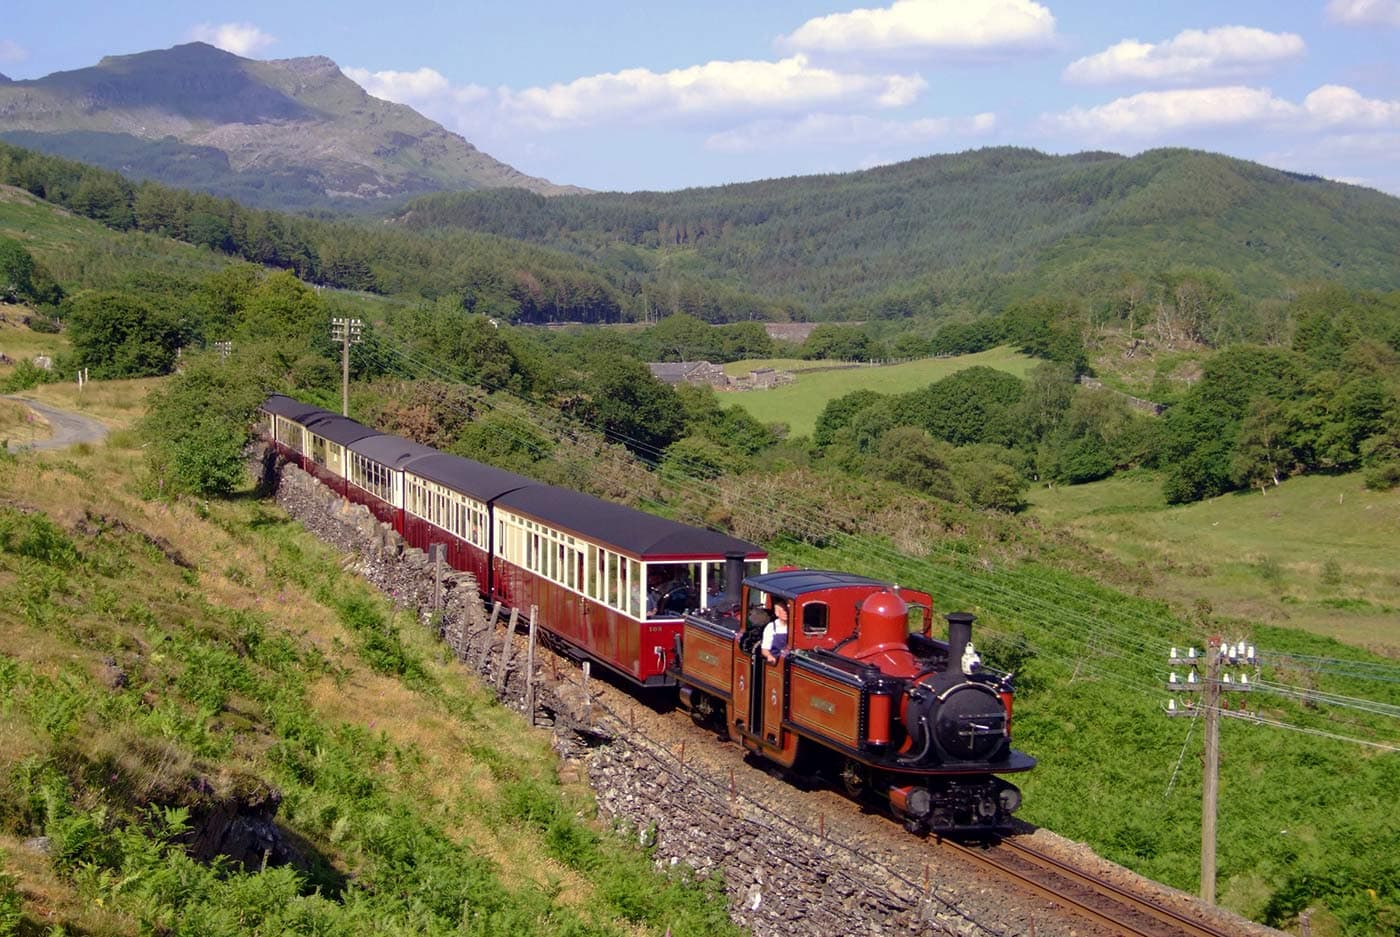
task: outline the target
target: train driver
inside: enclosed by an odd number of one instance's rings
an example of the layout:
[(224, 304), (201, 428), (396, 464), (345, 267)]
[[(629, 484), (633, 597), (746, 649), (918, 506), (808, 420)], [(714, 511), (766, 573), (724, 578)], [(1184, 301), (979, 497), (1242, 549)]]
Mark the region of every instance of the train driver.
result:
[(765, 626), (760, 645), (762, 653), (766, 661), (771, 664), (777, 662), (777, 656), (786, 646), (788, 638), (788, 625), (789, 611), (787, 599), (775, 598), (773, 604), (773, 620)]

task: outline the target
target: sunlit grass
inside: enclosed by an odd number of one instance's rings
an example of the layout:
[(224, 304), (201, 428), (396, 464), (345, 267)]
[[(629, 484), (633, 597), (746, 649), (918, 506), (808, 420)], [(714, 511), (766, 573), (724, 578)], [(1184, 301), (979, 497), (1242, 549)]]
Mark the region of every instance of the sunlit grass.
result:
[(1034, 488), (1028, 495), (1033, 515), (1066, 527), (1118, 559), (1147, 567), (1159, 583), (1158, 591), (1184, 609), (1204, 600), (1219, 614), (1307, 630), (1351, 643), (1400, 653), (1395, 623), (1400, 617), (1400, 502), (1395, 493), (1366, 490), (1359, 475), (1294, 477), (1262, 494), (1257, 490), (1226, 495), (1189, 505), (1167, 507), (1160, 493), (1161, 479), (1150, 473), (1135, 473), (1087, 485)]
[[(742, 406), (763, 423), (787, 423), (790, 436), (810, 435), (823, 409), (829, 401), (859, 389), (866, 389), (887, 394), (902, 393), (921, 388), (961, 370), (976, 366), (990, 367), (1023, 377), (1036, 365), (1035, 360), (1005, 347), (971, 355), (946, 358), (928, 358), (896, 365), (856, 367), (799, 374), (793, 382), (767, 390), (742, 391), (720, 396), (724, 406)], [(764, 362), (740, 362), (725, 367), (728, 374), (736, 373), (732, 368), (739, 366), (741, 374)], [(826, 368), (836, 363), (826, 362)]]

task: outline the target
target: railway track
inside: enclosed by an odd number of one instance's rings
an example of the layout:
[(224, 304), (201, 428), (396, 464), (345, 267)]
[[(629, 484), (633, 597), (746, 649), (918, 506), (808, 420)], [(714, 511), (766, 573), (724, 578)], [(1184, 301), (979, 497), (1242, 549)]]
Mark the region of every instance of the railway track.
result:
[(940, 847), (1012, 881), (1025, 888), (1117, 932), (1134, 937), (1233, 937), (1234, 932), (1167, 906), (1163, 903), (1125, 888), (1097, 875), (1010, 839), (991, 846), (974, 846), (943, 840)]

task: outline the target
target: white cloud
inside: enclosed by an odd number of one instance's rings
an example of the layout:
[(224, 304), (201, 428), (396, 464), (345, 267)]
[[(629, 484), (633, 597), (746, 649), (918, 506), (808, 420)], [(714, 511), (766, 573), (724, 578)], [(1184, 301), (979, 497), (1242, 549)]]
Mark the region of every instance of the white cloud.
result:
[(965, 118), (930, 118), (905, 121), (886, 120), (863, 115), (821, 113), (790, 119), (774, 119), (755, 121), (742, 126), (710, 135), (705, 142), (706, 149), (719, 152), (742, 153), (818, 145), (865, 145), (896, 146), (928, 143), (953, 135), (974, 136), (986, 134), (995, 129), (997, 122), (995, 114), (985, 113)]
[(807, 20), (792, 33), (777, 40), (781, 49), (847, 54), (961, 52), (990, 53), (1048, 45), (1055, 37), (1055, 19), (1047, 8), (1031, 0), (897, 0), (886, 8), (863, 8)]
[(812, 107), (899, 108), (914, 102), (927, 86), (920, 75), (877, 75), (845, 73), (812, 66), (803, 55), (775, 61), (721, 61), (660, 73), (640, 68), (579, 78), (567, 83), (516, 90), (505, 87), (490, 89), (475, 85), (455, 86), (438, 71), (426, 67), (411, 71), (377, 71), (351, 67), (343, 72), (374, 96), (416, 107), (428, 115), (463, 128), (492, 122), (505, 121), (535, 129), (672, 122), (677, 119), (714, 118), (738, 114), (787, 113)]
[(343, 69), (344, 74), (360, 85), (370, 94), (381, 99), (413, 106), (440, 106), (446, 104), (474, 104), (486, 101), (492, 94), (489, 90), (477, 85), (453, 86), (445, 76), (430, 67), (423, 67), (413, 71), (400, 71), (388, 70), (373, 72), (363, 68), (350, 67)]
[(1291, 33), (1273, 33), (1251, 27), (1226, 26), (1207, 30), (1185, 30), (1172, 39), (1159, 43), (1144, 43), (1134, 39), (1124, 40), (1097, 54), (1076, 60), (1065, 69), (1063, 76), (1068, 81), (1088, 84), (1124, 81), (1141, 81), (1165, 83), (1189, 83), (1227, 79), (1260, 72), (1278, 64), (1301, 56), (1305, 50), (1303, 38)]
[(1400, 102), (1366, 99), (1352, 88), (1330, 85), (1318, 88), (1298, 104), (1275, 96), (1266, 89), (1237, 86), (1139, 93), (1090, 108), (1076, 108), (1043, 118), (1042, 122), (1051, 129), (1096, 137), (1155, 137), (1165, 132), (1213, 128), (1237, 128), (1266, 125), (1275, 130), (1307, 132), (1340, 129), (1368, 130), (1400, 127)]
[(246, 57), (264, 49), (276, 42), (276, 38), (250, 23), (199, 24), (189, 31), (188, 38), (208, 43), (233, 54)]
[(569, 83), (500, 92), (505, 111), (520, 122), (540, 127), (665, 121), (674, 118), (722, 114), (785, 111), (816, 106), (901, 107), (912, 103), (927, 86), (920, 75), (875, 75), (846, 73), (812, 66), (805, 56), (797, 55), (774, 62), (750, 60), (720, 61), (659, 73), (640, 68), (579, 78)]
[(1373, 129), (1400, 128), (1400, 101), (1385, 101), (1364, 98), (1359, 92), (1346, 86), (1326, 85), (1311, 92), (1303, 101), (1303, 109), (1318, 124), (1331, 127), (1338, 126), (1356, 129)]
[(12, 40), (6, 39), (0, 39), (0, 64), (18, 64), (28, 59), (28, 51), (22, 46)]
[(1330, 0), (1327, 6), (1327, 14), (1332, 21), (1355, 26), (1377, 25), (1400, 27), (1400, 0)]

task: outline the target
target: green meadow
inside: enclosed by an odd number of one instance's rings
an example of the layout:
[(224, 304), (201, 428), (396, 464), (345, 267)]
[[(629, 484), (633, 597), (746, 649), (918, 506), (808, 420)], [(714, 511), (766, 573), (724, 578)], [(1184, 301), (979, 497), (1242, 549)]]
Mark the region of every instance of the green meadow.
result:
[(1296, 628), (1372, 649), (1400, 653), (1400, 503), (1400, 495), (1366, 489), (1359, 474), (1293, 477), (1262, 494), (1256, 489), (1182, 506), (1167, 506), (1162, 497), (1160, 476), (1141, 471), (1082, 486), (1039, 487), (1029, 491), (1030, 513), (1053, 526), (1063, 526), (1119, 560), (1143, 568), (1155, 581), (1154, 591), (1185, 610), (1207, 602), (1216, 614), (1281, 627)]
[(800, 372), (792, 383), (766, 390), (736, 392), (721, 398), (722, 404), (743, 406), (757, 419), (765, 423), (787, 423), (790, 437), (810, 435), (823, 409), (829, 401), (860, 389), (890, 394), (908, 392), (925, 386), (966, 368), (977, 366), (990, 367), (1023, 377), (1035, 366), (1036, 360), (1007, 348), (999, 348), (971, 355), (943, 358), (928, 358), (895, 365), (871, 365), (835, 368), (828, 362), (770, 359), (735, 362), (725, 367), (730, 376), (744, 374), (754, 368), (773, 367)]

